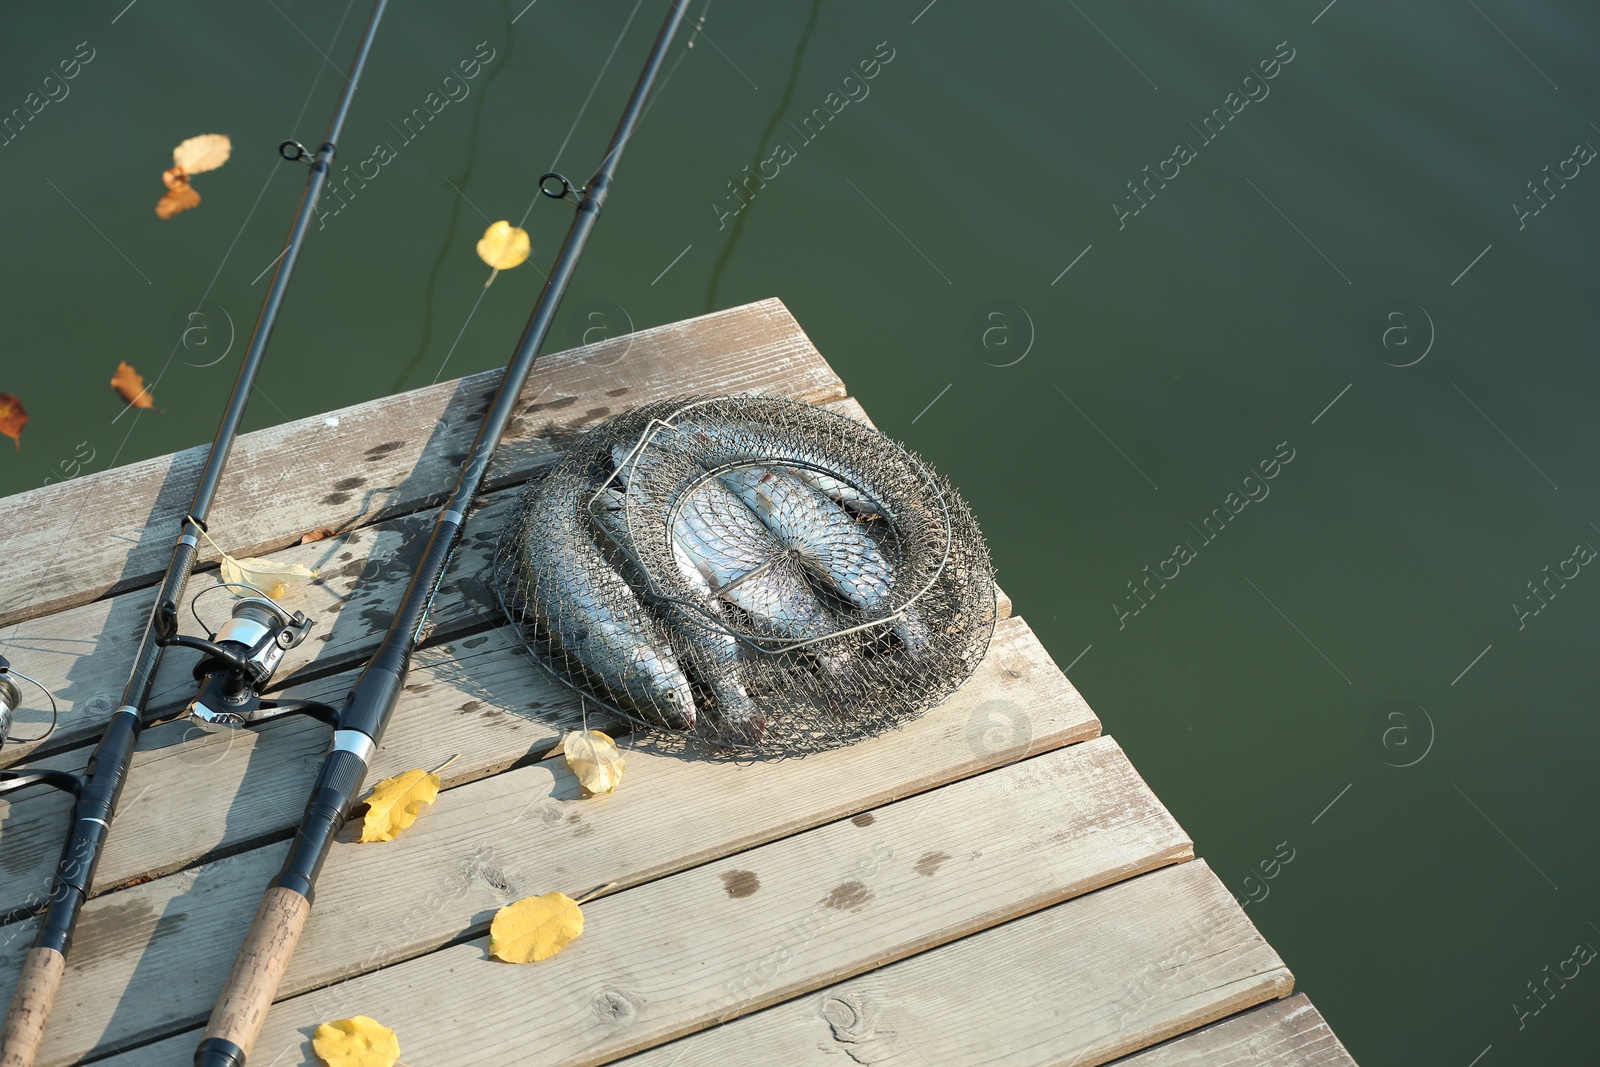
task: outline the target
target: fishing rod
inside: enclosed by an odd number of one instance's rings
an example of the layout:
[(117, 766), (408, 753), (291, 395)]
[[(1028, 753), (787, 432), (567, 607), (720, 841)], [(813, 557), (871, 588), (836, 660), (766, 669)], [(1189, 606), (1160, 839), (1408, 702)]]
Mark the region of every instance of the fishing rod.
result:
[(243, 1067), (261, 1029), (311, 910), (315, 883), (333, 841), (360, 792), (374, 752), (400, 696), (427, 615), (461, 535), (467, 510), (478, 492), (612, 184), (617, 164), (639, 121), (647, 97), (685, 13), (682, 5), (670, 0), (671, 7), (621, 117), (600, 167), (581, 191), (558, 173), (542, 175), (538, 187), (550, 198), (576, 200), (576, 214), (455, 484), (434, 522), (425, 550), (385, 635), (339, 711), (336, 730), (283, 865), (265, 893), (194, 1056), (197, 1067)]
[(165, 648), (176, 645), (203, 652), (195, 674), (202, 681), (201, 694), (188, 710), (198, 718), (225, 721), (230, 716), (245, 720), (321, 710), (306, 703), (275, 705), (259, 697), (286, 650), (302, 642), (312, 625), (301, 612), (291, 613), (262, 594), (237, 601), (230, 618), (209, 641), (178, 634), (177, 616), (222, 475), (315, 210), (387, 1), (376, 0), (320, 148), (313, 154), (291, 139), (277, 148), (282, 159), (307, 163), (311, 172), (200, 477), (151, 612), (121, 700), (81, 776), (50, 770), (0, 771), (0, 794), (40, 783), (74, 794), (71, 828), (59, 860), (41, 928), (24, 964), (0, 1038), (0, 1067), (31, 1067), (63, 976), (74, 927), (89, 892), (144, 723), (144, 709)]

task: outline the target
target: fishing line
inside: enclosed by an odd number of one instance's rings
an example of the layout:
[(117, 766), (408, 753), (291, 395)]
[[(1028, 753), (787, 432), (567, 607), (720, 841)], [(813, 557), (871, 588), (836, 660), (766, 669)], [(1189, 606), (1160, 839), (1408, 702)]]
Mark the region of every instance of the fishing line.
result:
[[(560, 159), (600, 84), (632, 22), (642, 5), (643, 0), (636, 0), (635, 4), (611, 48), (600, 70), (564, 139), (547, 171), (555, 171)], [(538, 202), (540, 190), (536, 189), (535, 193), (517, 226), (522, 229), (534, 205)], [(609, 159), (609, 152), (607, 159), (602, 160), (602, 168)]]

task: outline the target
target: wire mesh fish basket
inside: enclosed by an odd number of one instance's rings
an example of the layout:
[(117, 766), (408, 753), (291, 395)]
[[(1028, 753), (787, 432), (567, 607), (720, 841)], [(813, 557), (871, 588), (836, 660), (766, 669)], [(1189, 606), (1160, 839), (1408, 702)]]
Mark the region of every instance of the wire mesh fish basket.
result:
[(854, 419), (816, 406), (767, 397), (683, 397), (638, 408), (589, 428), (546, 475), (529, 483), (499, 538), (493, 579), (502, 607), (535, 657), (558, 681), (636, 722), (748, 755), (796, 755), (836, 747), (901, 725), (945, 699), (971, 674), (987, 649), (997, 615), (992, 567), (974, 518), (953, 487), (902, 446)]

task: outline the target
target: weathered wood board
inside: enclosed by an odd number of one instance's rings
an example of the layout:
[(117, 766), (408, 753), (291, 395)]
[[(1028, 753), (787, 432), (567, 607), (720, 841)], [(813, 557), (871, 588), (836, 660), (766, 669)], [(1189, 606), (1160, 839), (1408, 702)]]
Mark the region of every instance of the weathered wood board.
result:
[[(501, 1059), (508, 1047), (537, 1048), (541, 1064), (594, 1064), (723, 1021), (1192, 855), (1191, 844), (1108, 738), (1047, 753), (585, 904), (585, 934), (566, 951), (541, 965), (515, 967), (488, 959), (480, 937), (276, 1005), (254, 1053), (262, 1062), (302, 1052), (302, 1028), (380, 1005), (391, 1018), (407, 1020), (404, 1055), (429, 1063), (477, 1063)], [(590, 879), (609, 880), (604, 858), (581, 873), (532, 861), (511, 877), (521, 883), (506, 896), (559, 888), (580, 894)], [(463, 931), (475, 935), (491, 911), (473, 916), (460, 908)], [(481, 1028), (462, 1024), (473, 1018), (493, 1021)]]
[(1211, 871), (1199, 860), (1143, 875), (713, 1029), (709, 1029), (628, 1059), (626, 1067), (742, 1067), (747, 1064), (925, 1063), (953, 1067), (1091, 1067), (1247, 1006), (1286, 994), (1292, 982), (1289, 972)]
[(1306, 996), (1297, 994), (1282, 1001), (1267, 1004), (1119, 1061), (1119, 1067), (1268, 1067), (1289, 1063), (1301, 1067), (1354, 1067), (1356, 1063)]

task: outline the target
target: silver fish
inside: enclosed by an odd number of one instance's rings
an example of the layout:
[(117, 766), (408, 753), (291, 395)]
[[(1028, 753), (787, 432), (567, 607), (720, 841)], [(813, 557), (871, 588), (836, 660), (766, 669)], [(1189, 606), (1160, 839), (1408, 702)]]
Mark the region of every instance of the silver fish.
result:
[[(818, 447), (774, 431), (771, 427), (754, 421), (711, 416), (691, 410), (673, 420), (673, 433), (703, 462), (711, 466), (776, 460), (797, 476), (864, 520), (883, 518), (892, 520), (925, 507), (920, 500), (902, 499), (868, 470), (840, 470), (835, 460)], [(933, 633), (913, 604), (900, 608), (892, 627), (908, 651), (915, 654), (925, 651), (933, 641)], [(824, 473), (828, 470), (839, 470), (840, 478)]]
[(790, 468), (751, 466), (738, 468), (723, 475), (721, 480), (759, 517), (767, 527), (823, 585), (854, 606), (871, 612), (888, 609), (893, 583), (892, 567), (866, 529), (823, 491), (798, 478)]
[[(714, 736), (738, 744), (757, 744), (765, 733), (765, 715), (749, 694), (739, 675), (750, 655), (734, 637), (711, 630), (703, 618), (694, 618), (688, 609), (674, 606), (667, 610), (683, 616), (681, 631), (700, 638), (714, 665), (724, 669), (709, 672), (704, 680), (716, 698), (716, 707), (709, 725)], [(626, 556), (631, 567), (637, 572), (643, 571), (632, 545), (632, 535), (625, 518), (627, 499), (622, 488), (605, 489), (591, 510), (602, 529)], [(714, 619), (722, 619), (723, 605), (684, 548), (674, 540), (672, 548), (679, 570), (700, 606)]]
[[(699, 485), (675, 503), (677, 510), (671, 533), (675, 545), (682, 549), (718, 596), (769, 626), (775, 636), (801, 640), (824, 636), (840, 627), (800, 572), (789, 564), (784, 546), (730, 489), (714, 478)], [(642, 486), (662, 487), (685, 482), (675, 471), (667, 471), (667, 455), (655, 443), (631, 456), (620, 444), (612, 451), (632, 507), (633, 496), (647, 492)]]
[(521, 545), (521, 561), (531, 585), (528, 608), (554, 647), (593, 677), (616, 704), (671, 729), (691, 729), (696, 722), (696, 710), (689, 682), (673, 651), (669, 639), (593, 538), (590, 525), (583, 518), (584, 488), (554, 474), (538, 486), (528, 507), (537, 515)]

